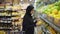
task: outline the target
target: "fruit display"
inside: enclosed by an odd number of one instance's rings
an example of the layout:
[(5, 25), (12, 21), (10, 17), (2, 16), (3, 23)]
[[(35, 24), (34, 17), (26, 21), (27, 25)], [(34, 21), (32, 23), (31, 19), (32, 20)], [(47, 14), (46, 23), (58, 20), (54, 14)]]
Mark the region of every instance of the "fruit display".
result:
[(42, 7), (49, 5), (56, 2), (57, 1), (59, 0), (36, 0), (35, 5), (36, 3), (35, 7), (36, 5), (36, 11), (38, 11), (39, 12)]
[[(47, 34), (56, 34), (60, 32), (57, 30), (56, 29), (59, 29), (57, 28), (58, 27), (60, 28), (60, 8), (59, 7), (60, 7), (60, 0), (58, 1), (56, 0), (56, 2), (54, 2), (52, 1), (53, 3), (50, 4), (44, 5), (41, 7), (41, 2), (39, 4), (37, 4), (38, 6), (36, 6), (37, 7), (36, 11), (38, 11), (39, 14), (40, 14), (41, 17), (43, 17), (43, 18), (41, 18), (42, 19), (42, 21), (44, 21), (44, 22), (39, 21), (39, 23), (36, 24), (39, 24), (39, 27), (42, 27), (42, 26), (40, 26), (40, 22), (43, 25), (43, 28), (42, 29), (43, 29), (41, 34), (45, 32), (45, 33), (47, 33)], [(54, 24), (55, 26), (52, 27), (51, 25)], [(42, 4), (44, 4), (42, 0)], [(38, 33), (39, 33), (39, 30)], [(46, 2), (46, 3), (48, 3)], [(53, 23), (51, 24), (51, 23)], [(45, 31), (45, 30), (47, 30)], [(37, 3), (38, 3), (38, 2)], [(39, 7), (38, 7), (39, 6)], [(44, 23), (45, 22), (45, 23)], [(44, 24), (43, 24), (44, 23)], [(50, 24), (49, 23), (50, 23)], [(44, 24), (45, 24), (45, 25)], [(55, 26), (56, 26), (56, 27)], [(55, 28), (54, 27), (55, 27)], [(39, 29), (39, 28), (38, 28)], [(44, 28), (44, 29), (43, 28)], [(40, 30), (41, 31), (41, 30)], [(43, 31), (44, 30), (44, 31)]]
[(18, 12), (12, 12), (12, 15), (20, 15), (20, 13)]
[(12, 15), (6, 12), (2, 13), (0, 11), (0, 16), (10, 16)]
[[(0, 6), (2, 8), (0, 9), (4, 8), (2, 9), (4, 10), (0, 10), (0, 30), (5, 30), (5, 31), (9, 30), (9, 31), (13, 29), (12, 27), (17, 26), (18, 28), (22, 30), (22, 23), (23, 19), (22, 19), (25, 13), (25, 11), (21, 11), (21, 5), (15, 5), (11, 6), (9, 3), (7, 6), (7, 4), (4, 6)], [(13, 25), (14, 25), (15, 26), (13, 26)], [(18, 29), (17, 28), (17, 30), (18, 30)]]
[(60, 1), (57, 2), (49, 5), (47, 5), (47, 7), (41, 12), (48, 15), (46, 16), (50, 16), (48, 18), (48, 20), (51, 16), (54, 20), (54, 22), (57, 26), (57, 23), (59, 27), (60, 26), (59, 23), (60, 25), (59, 19), (60, 21), (60, 15), (59, 17), (60, 13), (60, 7), (59, 9), (60, 5)]
[(9, 5), (5, 7), (5, 10), (11, 10), (12, 8), (13, 7)]
[(47, 27), (50, 33), (52, 34), (56, 34), (55, 30), (51, 27), (49, 26)]
[(47, 14), (48, 15), (52, 16), (56, 18), (58, 16), (59, 17), (60, 12), (59, 14), (60, 10), (59, 6), (60, 7), (59, 5), (60, 5), (59, 2), (60, 4), (60, 1), (58, 1), (58, 2), (57, 2), (53, 4), (47, 5), (48, 6), (44, 9), (43, 13)]
[[(25, 9), (21, 9), (21, 5), (19, 4), (20, 2), (20, 0), (16, 1), (18, 0), (4, 0), (5, 2), (4, 1), (5, 6), (4, 4), (2, 7), (0, 3), (0, 34), (5, 34), (10, 33), (5, 31), (10, 31), (15, 30), (13, 31), (20, 29), (22, 32), (22, 26), (23, 18), (25, 14)], [(18, 29), (15, 29), (16, 28)], [(1, 31), (2, 30), (4, 31)]]
[[(40, 22), (39, 26), (38, 24), (36, 28), (37, 34), (44, 34), (42, 33), (51, 34), (56, 34), (57, 32), (50, 26), (48, 25), (50, 24), (48, 24), (41, 19), (40, 19), (39, 23)], [(38, 23), (38, 22), (37, 21), (37, 23)]]
[(13, 19), (11, 20), (19, 20), (16, 22), (20, 22), (23, 17), (25, 13), (22, 11), (15, 11), (17, 12), (12, 12), (12, 16), (15, 16), (11, 18)]
[(13, 12), (15, 10), (20, 10), (21, 9), (21, 5), (16, 5), (12, 6), (12, 8)]

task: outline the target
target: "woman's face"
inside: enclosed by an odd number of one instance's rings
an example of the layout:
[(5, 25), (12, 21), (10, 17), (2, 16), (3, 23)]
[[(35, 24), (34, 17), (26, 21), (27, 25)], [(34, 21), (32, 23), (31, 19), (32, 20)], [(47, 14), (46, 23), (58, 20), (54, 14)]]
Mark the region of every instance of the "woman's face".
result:
[(32, 9), (31, 12), (31, 14), (34, 14), (34, 9)]

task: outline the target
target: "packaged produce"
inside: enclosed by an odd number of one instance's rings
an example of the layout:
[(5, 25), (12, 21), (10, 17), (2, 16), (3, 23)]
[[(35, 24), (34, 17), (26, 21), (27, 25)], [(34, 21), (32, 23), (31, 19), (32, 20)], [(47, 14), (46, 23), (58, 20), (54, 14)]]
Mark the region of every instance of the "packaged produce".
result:
[(51, 27), (49, 26), (47, 27), (50, 33), (52, 34), (56, 34), (55, 30)]
[(36, 24), (38, 26), (42, 25), (43, 23), (44, 22), (40, 19), (39, 19)]

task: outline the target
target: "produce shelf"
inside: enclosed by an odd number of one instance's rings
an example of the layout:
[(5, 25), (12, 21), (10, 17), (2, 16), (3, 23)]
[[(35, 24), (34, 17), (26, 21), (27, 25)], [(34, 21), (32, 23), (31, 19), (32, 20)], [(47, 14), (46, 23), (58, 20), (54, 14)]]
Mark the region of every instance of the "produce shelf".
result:
[(11, 28), (2, 28), (4, 27), (0, 28), (0, 30), (6, 30), (4, 31), (11, 30)]
[(57, 31), (60, 32), (60, 28), (58, 27), (52, 22), (45, 18), (41, 15), (40, 14), (40, 18), (47, 23), (53, 28)]
[(15, 15), (11, 16), (0, 16), (0, 18), (8, 18), (15, 17), (17, 15), (13, 16)]

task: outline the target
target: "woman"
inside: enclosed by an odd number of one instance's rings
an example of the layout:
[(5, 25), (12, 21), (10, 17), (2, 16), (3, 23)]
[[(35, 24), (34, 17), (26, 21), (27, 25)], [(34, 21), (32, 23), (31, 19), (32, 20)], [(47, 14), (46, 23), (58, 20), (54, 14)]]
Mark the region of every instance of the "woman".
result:
[(25, 31), (25, 34), (34, 34), (34, 26), (37, 26), (35, 24), (37, 23), (33, 21), (35, 20), (32, 18), (32, 16), (34, 13), (34, 7), (31, 5), (29, 5), (26, 10), (26, 13), (23, 19), (23, 25), (22, 23), (23, 27), (23, 31)]

